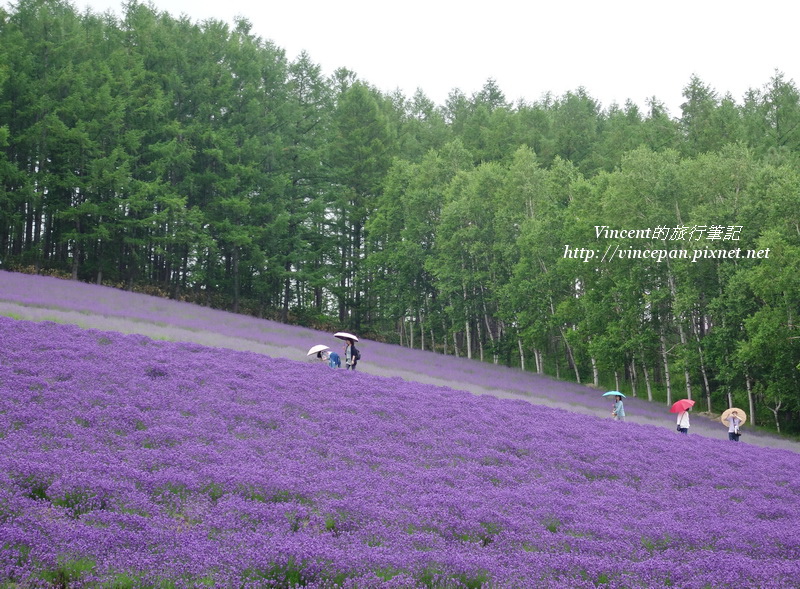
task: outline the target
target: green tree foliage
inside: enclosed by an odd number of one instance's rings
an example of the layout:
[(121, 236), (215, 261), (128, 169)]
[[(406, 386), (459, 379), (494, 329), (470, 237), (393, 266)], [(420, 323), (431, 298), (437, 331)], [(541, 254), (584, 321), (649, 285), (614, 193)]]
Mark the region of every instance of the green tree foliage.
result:
[(323, 77), (319, 66), (313, 63), (307, 53), (303, 53), (290, 65), (287, 109), (288, 123), (283, 130), (283, 147), (288, 183), (286, 187), (287, 206), (284, 218), (286, 230), (283, 238), (277, 245), (283, 285), (281, 320), (288, 321), (290, 309), (302, 315), (309, 313), (319, 316), (328, 311), (324, 294), (326, 285), (338, 264), (329, 212), (334, 204), (333, 192), (329, 189), (334, 180), (326, 163), (330, 160), (328, 146), (332, 137), (332, 90)]
[(666, 402), (690, 395), (706, 410), (718, 411), (733, 403), (748, 406), (756, 422), (800, 431), (800, 336), (798, 329), (800, 258), (800, 91), (780, 72), (736, 101), (693, 76), (683, 90), (684, 102), (674, 118), (655, 96), (642, 108), (631, 102), (602, 106), (585, 88), (511, 105), (494, 79), (471, 95), (455, 88), (439, 107), (418, 90), (410, 97), (382, 94), (345, 67), (326, 78), (306, 53), (289, 62), (281, 49), (253, 34), (248, 20), (194, 22), (137, 2), (126, 3), (122, 17), (80, 13), (64, 0), (22, 0), (0, 11), (0, 262), (3, 268), (42, 272), (183, 298), (228, 309), (316, 325), (350, 329), (405, 345), (503, 363)]
[(580, 88), (575, 92), (567, 92), (564, 97), (556, 101), (553, 110), (553, 135), (554, 153), (563, 159), (575, 163), (584, 171), (593, 171), (590, 158), (598, 138), (598, 128), (600, 120), (600, 109), (598, 103), (590, 97), (584, 88)]
[(357, 82), (346, 87), (337, 98), (333, 115), (334, 135), (331, 147), (331, 163), (338, 186), (337, 219), (336, 233), (339, 239), (338, 248), (341, 255), (340, 280), (336, 293), (339, 303), (339, 320), (358, 330), (361, 326), (363, 318), (369, 314), (369, 299), (366, 295), (367, 278), (361, 274), (361, 261), (364, 256), (365, 224), (376, 209), (384, 177), (390, 166), (396, 143), (396, 133), (382, 109), (383, 99), (364, 83)]

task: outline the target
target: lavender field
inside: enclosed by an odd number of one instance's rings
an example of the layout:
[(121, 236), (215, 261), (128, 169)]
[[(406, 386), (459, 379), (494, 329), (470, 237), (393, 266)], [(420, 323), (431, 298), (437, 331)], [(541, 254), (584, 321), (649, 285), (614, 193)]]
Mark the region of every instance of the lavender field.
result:
[(684, 435), (648, 425), (621, 423), (542, 406), (375, 375), (350, 372), (258, 354), (57, 324), (0, 318), (0, 571), (1, 587), (483, 587), (796, 587), (800, 572), (800, 461), (797, 453)]
[[(226, 312), (191, 304), (58, 278), (0, 271), (0, 315), (36, 321), (46, 320), (104, 330), (145, 335), (154, 339), (200, 343), (204, 345), (252, 352), (303, 362), (312, 362), (305, 354), (311, 345), (321, 343), (336, 346), (342, 344), (329, 333)], [(596, 389), (502, 366), (361, 339), (359, 347), (365, 356), (358, 370), (375, 375), (401, 378), (408, 381), (440, 385), (503, 398), (520, 399), (581, 414), (608, 417), (610, 404)], [(657, 426), (673, 432), (676, 415), (669, 413), (668, 406), (629, 396), (625, 403), (628, 421)], [(727, 407), (717, 407), (714, 413), (702, 414), (699, 402), (692, 420), (691, 433), (722, 440), (727, 440), (726, 428), (721, 426), (717, 416)], [(748, 424), (745, 438), (749, 444), (785, 448), (800, 452), (800, 443), (756, 430)]]

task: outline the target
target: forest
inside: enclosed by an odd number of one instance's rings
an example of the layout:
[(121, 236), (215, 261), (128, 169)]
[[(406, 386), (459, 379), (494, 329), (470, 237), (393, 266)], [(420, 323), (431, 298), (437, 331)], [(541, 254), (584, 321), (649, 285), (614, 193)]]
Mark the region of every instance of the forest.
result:
[(697, 400), (696, 410), (718, 413), (733, 403), (747, 409), (757, 424), (786, 433), (800, 433), (800, 95), (796, 83), (779, 71), (738, 98), (720, 92), (693, 75), (686, 83), (680, 113), (672, 113), (654, 96), (643, 109), (633, 103), (602, 105), (584, 88), (511, 104), (492, 78), (471, 95), (454, 88), (443, 106), (433, 103), (420, 88), (413, 96), (381, 92), (344, 67), (327, 77), (305, 52), (291, 60), (280, 47), (254, 34), (248, 20), (195, 22), (132, 0), (120, 15), (79, 12), (64, 0), (22, 0), (0, 9), (0, 267), (109, 285), (307, 326), (345, 328), (377, 340), (513, 366), (669, 404), (685, 396)]

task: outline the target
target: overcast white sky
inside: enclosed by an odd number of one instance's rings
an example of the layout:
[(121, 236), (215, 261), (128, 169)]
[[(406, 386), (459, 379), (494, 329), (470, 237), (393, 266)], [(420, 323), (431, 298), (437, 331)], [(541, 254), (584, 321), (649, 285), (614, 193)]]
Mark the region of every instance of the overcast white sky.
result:
[[(185, 15), (196, 21), (215, 19), (231, 23), (237, 15), (251, 21), (253, 33), (278, 45), (291, 61), (304, 49), (327, 75), (342, 66), (354, 71), (362, 80), (388, 92), (399, 88), (409, 98), (418, 87), (433, 101), (442, 106), (451, 90), (458, 88), (468, 96), (480, 90), (488, 78), (493, 78), (510, 102), (539, 100), (548, 91), (557, 96), (582, 86), (604, 107), (630, 99), (642, 107), (652, 95), (667, 105), (672, 116), (680, 116), (681, 93), (693, 73), (723, 96), (729, 91), (739, 104), (747, 88), (763, 86), (778, 69), (797, 84), (800, 79), (797, 24), (800, 11), (792, 0), (764, 0), (750, 4), (713, 0), (675, 0), (671, 2), (643, 2), (639, 0), (583, 0), (538, 2), (534, 0), (496, 0), (479, 3), (449, 0), (405, 0), (398, 2), (360, 0), (152, 0), (155, 7), (177, 17)], [(72, 0), (77, 9), (121, 14), (121, 0)]]

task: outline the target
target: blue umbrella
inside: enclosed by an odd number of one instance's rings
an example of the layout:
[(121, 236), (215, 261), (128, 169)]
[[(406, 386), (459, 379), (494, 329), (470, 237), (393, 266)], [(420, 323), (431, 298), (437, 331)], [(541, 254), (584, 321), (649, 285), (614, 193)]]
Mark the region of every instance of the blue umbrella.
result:
[(608, 392), (607, 392), (602, 395), (603, 397), (614, 396), (619, 396), (623, 398), (627, 397), (622, 393), (618, 391), (610, 391)]

